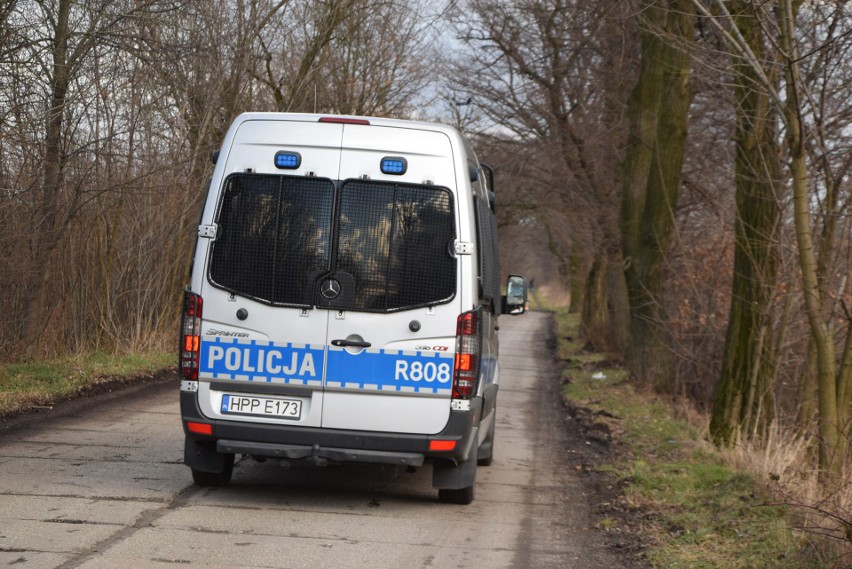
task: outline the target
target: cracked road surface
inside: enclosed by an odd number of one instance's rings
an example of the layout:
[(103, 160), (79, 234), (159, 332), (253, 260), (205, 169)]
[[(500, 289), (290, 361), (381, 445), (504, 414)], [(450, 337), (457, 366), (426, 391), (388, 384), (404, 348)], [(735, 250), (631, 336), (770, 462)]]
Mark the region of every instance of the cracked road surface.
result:
[(604, 547), (597, 532), (589, 528), (589, 507), (582, 484), (566, 461), (565, 427), (548, 347), (549, 317), (541, 312), (501, 319), (501, 384), (494, 465), (479, 468), (475, 501), (469, 507), (438, 503), (429, 466), (412, 473), (402, 469), (365, 466), (284, 469), (275, 461), (239, 460), (228, 488), (208, 489), (193, 486), (189, 469), (182, 464), (183, 436), (179, 421), (177, 380), (97, 398), (68, 412), (46, 413), (0, 436), (0, 567), (112, 569), (118, 567), (387, 568), (617, 568), (625, 566)]

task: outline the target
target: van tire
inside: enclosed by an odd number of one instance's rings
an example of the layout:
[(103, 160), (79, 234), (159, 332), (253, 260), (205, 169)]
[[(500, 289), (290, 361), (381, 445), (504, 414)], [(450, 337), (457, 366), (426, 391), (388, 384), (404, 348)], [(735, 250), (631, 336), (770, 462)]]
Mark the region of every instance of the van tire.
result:
[(224, 469), (220, 472), (207, 472), (191, 468), (193, 480), (196, 485), (206, 487), (222, 487), (227, 485), (230, 481), (232, 477), (234, 458), (233, 453), (224, 455)]
[(468, 486), (468, 487), (457, 489), (439, 489), (438, 495), (440, 502), (464, 505), (470, 504), (474, 498), (474, 486)]
[(465, 505), (470, 504), (474, 498), (474, 489), (476, 480), (478, 447), (474, 445), (471, 450), (467, 461), (457, 464), (447, 461), (436, 461), (433, 470), (433, 486), (438, 488), (438, 497), (441, 502)]
[(493, 462), (494, 445), (496, 426), (496, 420), (495, 420), (488, 435), (479, 448), (478, 452), (477, 465), (480, 466), (486, 467), (490, 466)]

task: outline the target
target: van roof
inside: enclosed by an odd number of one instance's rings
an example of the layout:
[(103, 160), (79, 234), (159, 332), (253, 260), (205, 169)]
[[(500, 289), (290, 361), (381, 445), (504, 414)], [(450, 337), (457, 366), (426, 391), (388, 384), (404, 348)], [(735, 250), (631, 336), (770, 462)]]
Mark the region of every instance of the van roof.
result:
[(320, 122), (321, 119), (344, 122), (349, 121), (368, 121), (370, 125), (403, 128), (410, 128), (443, 132), (449, 134), (459, 135), (458, 130), (451, 126), (439, 123), (423, 121), (367, 116), (309, 113), (267, 112), (248, 112), (240, 114), (234, 122), (242, 122), (256, 120), (290, 121), (299, 122)]

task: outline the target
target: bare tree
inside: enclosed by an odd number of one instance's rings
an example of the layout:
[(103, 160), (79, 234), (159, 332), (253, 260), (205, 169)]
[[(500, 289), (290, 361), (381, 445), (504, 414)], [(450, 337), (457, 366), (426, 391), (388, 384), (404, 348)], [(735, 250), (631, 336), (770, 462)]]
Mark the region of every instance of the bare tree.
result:
[(428, 100), (427, 88), (437, 77), (432, 63), (438, 58), (433, 48), (435, 32), (422, 17), (425, 2), (419, 1), (405, 3), (368, 1), (351, 10), (331, 46), (329, 55), (318, 74), (320, 78), (322, 110), (343, 114), (390, 116), (409, 116), (416, 113), (416, 104)]
[(421, 18), (422, 5), (370, 0), (303, 0), (290, 2), (287, 8), (286, 17), (275, 19), (258, 34), (255, 56), (259, 64), (251, 71), (255, 81), (260, 84), (276, 110), (306, 112), (330, 112), (344, 114), (370, 114), (403, 116), (413, 111), (412, 100), (419, 97), (432, 70), (422, 64), (428, 60), (431, 32)]
[[(716, 393), (710, 429), (712, 437), (719, 443), (729, 443), (741, 432), (761, 436), (774, 418), (775, 368), (775, 330), (770, 312), (777, 275), (780, 240), (780, 195), (782, 191), (775, 111), (769, 100), (769, 92), (751, 65), (735, 54), (732, 66), (736, 88), (735, 112), (737, 117), (736, 146), (736, 233), (733, 284), (721, 379)], [(759, 60), (767, 60), (767, 42), (761, 24), (760, 8), (745, 1), (732, 3), (730, 10), (739, 35)], [(776, 88), (780, 81), (778, 74), (771, 72), (766, 78)]]
[(567, 223), (572, 241), (555, 246), (563, 283), (595, 283), (595, 286), (572, 286), (572, 304), (583, 307), (583, 324), (587, 335), (600, 347), (621, 347), (626, 314), (617, 217), (618, 175), (614, 176), (611, 165), (620, 161), (619, 151), (623, 140), (623, 107), (627, 96), (626, 79), (632, 73), (632, 36), (623, 29), (632, 4), (621, 2), (585, 3), (566, 0), (530, 0), (518, 3), (478, 0), (467, 3), (456, 19), (459, 36), (471, 50), (470, 57), (459, 57), (457, 65), (451, 65), (449, 82), (457, 100), (471, 99), (480, 113), (480, 121), (469, 127), (522, 150), (517, 159), (525, 162), (529, 185), (535, 188), (536, 215), (518, 212), (525, 218), (545, 224), (545, 235), (559, 235), (556, 227)]
[(43, 155), (41, 159), (42, 180), (36, 196), (29, 200), (32, 208), (31, 263), (26, 279), (21, 316), (20, 343), (30, 349), (36, 348), (38, 340), (48, 323), (51, 306), (47, 293), (49, 282), (58, 264), (56, 254), (59, 245), (77, 210), (81, 198), (80, 187), (70, 191), (64, 177), (64, 169), (69, 153), (66, 143), (69, 130), (74, 121), (70, 114), (69, 96), (76, 80), (88, 64), (95, 46), (102, 41), (114, 42), (121, 35), (120, 28), (131, 19), (152, 9), (165, 9), (171, 3), (157, 0), (130, 3), (118, 0), (102, 0), (81, 6), (69, 0), (34, 0), (30, 2), (19, 2), (15, 19), (24, 22), (35, 14), (39, 22), (28, 27), (35, 36), (18, 54), (17, 66), (35, 65), (43, 71), (46, 103)]
[(695, 9), (690, 0), (672, 0), (666, 3), (649, 0), (640, 2), (642, 48), (642, 64), (638, 80), (629, 101), (630, 135), (624, 163), (624, 174), (621, 204), (621, 237), (630, 307), (630, 343), (628, 358), (631, 371), (640, 381), (663, 390), (671, 390), (673, 374), (671, 333), (662, 302), (664, 259), (668, 249), (680, 187), (691, 95), (689, 81), (691, 68), (690, 55), (694, 39)]
[(778, 20), (780, 31), (780, 41), (785, 72), (786, 99), (782, 104), (787, 130), (787, 141), (790, 157), (795, 225), (804, 292), (806, 311), (816, 349), (819, 397), (820, 439), (820, 466), (836, 477), (841, 473), (848, 443), (848, 432), (843, 436), (844, 426), (840, 421), (843, 414), (838, 408), (838, 395), (844, 391), (836, 376), (835, 348), (823, 310), (823, 297), (826, 293), (820, 286), (817, 271), (817, 261), (812, 238), (812, 224), (810, 214), (810, 194), (805, 136), (804, 106), (805, 86), (800, 73), (798, 43), (796, 37), (794, 8), (791, 0), (780, 0), (778, 10)]
[[(319, 71), (325, 64), (331, 52), (328, 48), (353, 12), (364, 9), (362, 0), (307, 0), (292, 4), (293, 19), (274, 22), (267, 33), (258, 39), (264, 67), (255, 73), (255, 79), (267, 87), (274, 102), (274, 108), (279, 111), (306, 112), (318, 110)], [(290, 20), (298, 25), (289, 25)]]
[[(848, 262), (845, 271), (831, 274), (828, 268), (838, 237), (848, 242), (848, 233), (837, 232), (837, 207), (841, 202), (835, 176), (823, 176), (824, 187), (815, 192), (819, 178), (813, 175), (813, 163), (821, 164), (823, 172), (831, 172), (836, 166), (843, 172), (849, 159), (843, 157), (837, 162), (827, 137), (832, 136), (839, 142), (849, 136), (841, 128), (828, 135), (824, 113), (808, 85), (817, 80), (827, 61), (812, 57), (823, 51), (840, 53), (839, 44), (850, 34), (840, 30), (847, 9), (845, 5), (834, 5), (832, 17), (824, 18), (820, 11), (823, 7), (808, 8), (807, 13), (816, 15), (808, 53), (800, 52), (800, 27), (797, 21), (798, 4), (788, 0), (778, 0), (774, 15), (755, 8), (752, 14), (766, 30), (778, 51), (780, 67), (784, 75), (784, 96), (771, 79), (772, 69), (765, 60), (757, 55), (741, 32), (724, 2), (714, 2), (713, 6), (723, 17), (715, 18), (707, 6), (696, 0), (696, 5), (717, 28), (721, 37), (741, 61), (750, 68), (784, 125), (793, 211), (798, 268), (816, 370), (820, 443), (820, 465), (825, 472), (838, 475), (847, 454), (850, 423), (849, 416), (852, 397), (849, 387), (850, 335), (852, 328), (847, 319), (838, 367), (837, 346), (837, 329), (833, 328), (831, 314), (838, 302), (828, 302), (832, 295), (841, 295), (847, 286)], [(820, 241), (814, 241), (813, 209), (815, 205), (822, 207), (822, 228)], [(807, 64), (811, 70), (811, 81), (806, 81), (801, 70)], [(810, 66), (809, 59), (815, 59), (819, 64)]]

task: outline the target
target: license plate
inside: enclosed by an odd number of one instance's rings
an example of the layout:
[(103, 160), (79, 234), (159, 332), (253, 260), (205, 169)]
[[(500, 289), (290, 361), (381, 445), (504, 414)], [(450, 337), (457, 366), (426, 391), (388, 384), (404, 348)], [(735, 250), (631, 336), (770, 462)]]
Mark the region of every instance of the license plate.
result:
[(301, 416), (302, 401), (295, 399), (272, 398), (230, 394), (223, 394), (221, 409), (222, 414), (235, 414), (276, 417), (285, 419), (298, 420)]

